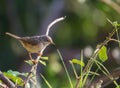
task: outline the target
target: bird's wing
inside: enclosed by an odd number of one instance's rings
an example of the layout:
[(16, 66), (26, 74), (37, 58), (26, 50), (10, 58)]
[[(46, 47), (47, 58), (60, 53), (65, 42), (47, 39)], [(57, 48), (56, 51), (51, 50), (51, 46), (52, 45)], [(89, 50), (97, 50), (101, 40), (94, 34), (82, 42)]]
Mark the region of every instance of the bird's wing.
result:
[(37, 45), (41, 40), (40, 41), (39, 36), (33, 36), (29, 37), (22, 37), (20, 40), (25, 43), (27, 43), (33, 45)]

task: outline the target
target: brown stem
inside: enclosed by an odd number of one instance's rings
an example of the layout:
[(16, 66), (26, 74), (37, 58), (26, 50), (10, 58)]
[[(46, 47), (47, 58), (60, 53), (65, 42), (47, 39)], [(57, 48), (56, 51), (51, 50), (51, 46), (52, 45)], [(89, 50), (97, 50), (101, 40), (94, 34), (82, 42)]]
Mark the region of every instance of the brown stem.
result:
[(16, 87), (14, 83), (11, 81), (5, 76), (4, 76), (2, 72), (0, 70), (0, 78), (2, 81), (3, 82), (10, 88), (15, 88)]
[(35, 77), (36, 75), (37, 65), (39, 64), (34, 64), (31, 69), (30, 72), (29, 72), (25, 82), (24, 83), (23, 88), (26, 88), (26, 84), (28, 83), (31, 78), (32, 73)]
[[(36, 58), (35, 63), (33, 63), (33, 65), (29, 73), (28, 74), (25, 82), (24, 82), (23, 88), (26, 88), (26, 84), (29, 82), (30, 79), (31, 79), (31, 76), (33, 75), (33, 77), (35, 77), (35, 82), (37, 82), (36, 78), (37, 66), (38, 66), (38, 62), (41, 56), (40, 55)], [(41, 53), (43, 52), (43, 51)], [(31, 57), (31, 58), (33, 58)], [(33, 60), (33, 59), (32, 60)]]
[(112, 38), (109, 40), (120, 43), (120, 41)]
[(110, 72), (110, 74), (115, 78), (112, 80), (110, 80), (107, 76), (103, 75), (103, 74), (93, 80), (93, 81), (90, 85), (89, 87), (92, 88), (92, 86), (95, 88), (96, 84), (101, 80), (103, 81), (102, 85), (104, 86), (102, 87), (105, 87), (115, 80), (117, 80), (120, 76), (120, 69), (118, 68), (115, 70)]

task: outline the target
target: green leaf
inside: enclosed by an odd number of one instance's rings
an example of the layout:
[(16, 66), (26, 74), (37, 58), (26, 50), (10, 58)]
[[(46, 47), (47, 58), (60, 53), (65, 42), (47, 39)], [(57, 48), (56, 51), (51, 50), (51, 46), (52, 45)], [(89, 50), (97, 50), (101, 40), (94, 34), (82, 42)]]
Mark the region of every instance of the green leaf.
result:
[(119, 25), (117, 21), (114, 21), (113, 24), (114, 27), (119, 27), (120, 25), (120, 23)]
[(48, 57), (41, 57), (42, 60), (48, 60)]
[(108, 59), (107, 52), (107, 48), (104, 46), (103, 46), (98, 53), (99, 59), (104, 62)]
[(108, 22), (112, 24), (112, 26), (117, 27), (119, 27), (120, 25), (120, 23), (119, 25), (117, 21), (112, 22), (111, 20), (107, 18)]
[(33, 65), (33, 62), (30, 60), (28, 60), (24, 61), (30, 65)]
[(43, 65), (46, 66), (46, 62), (41, 60), (38, 61)]
[(71, 59), (72, 63), (78, 64), (82, 66), (83, 68), (85, 66), (84, 62), (80, 60), (76, 59), (72, 59), (72, 61)]
[(8, 74), (12, 74), (13, 76), (17, 76), (21, 74), (17, 71), (8, 70), (7, 72)]
[(21, 75), (26, 77), (28, 74), (29, 73), (21, 73), (17, 71), (8, 70), (7, 73), (12, 74), (14, 76), (20, 76)]
[(19, 77), (17, 76), (19, 72), (15, 71), (15, 73), (14, 71), (12, 75), (12, 72), (4, 72), (2, 73), (16, 84), (20, 86), (23, 86), (24, 81)]
[(118, 85), (114, 88), (120, 88), (120, 85)]

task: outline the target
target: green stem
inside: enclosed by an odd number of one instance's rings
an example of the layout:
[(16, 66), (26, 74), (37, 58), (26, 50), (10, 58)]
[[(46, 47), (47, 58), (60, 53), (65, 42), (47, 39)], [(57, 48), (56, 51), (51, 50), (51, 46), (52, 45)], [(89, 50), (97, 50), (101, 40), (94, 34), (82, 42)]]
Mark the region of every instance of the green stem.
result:
[[(118, 32), (118, 28), (116, 27), (115, 26), (117, 38), (118, 42), (120, 40)], [(119, 46), (120, 48), (120, 44), (119, 42)]]
[(63, 60), (63, 58), (58, 48), (57, 51), (59, 55), (63, 65), (67, 76), (70, 84), (71, 88), (73, 88), (73, 85), (69, 74), (65, 64)]

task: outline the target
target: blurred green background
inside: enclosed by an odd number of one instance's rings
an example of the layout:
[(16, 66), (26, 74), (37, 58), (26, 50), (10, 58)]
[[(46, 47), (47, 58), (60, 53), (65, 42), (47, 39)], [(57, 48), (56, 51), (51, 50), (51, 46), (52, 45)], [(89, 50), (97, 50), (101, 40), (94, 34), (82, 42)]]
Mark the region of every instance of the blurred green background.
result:
[[(120, 12), (116, 9), (120, 9), (120, 1), (118, 0), (113, 0), (115, 1), (109, 0), (1, 0), (0, 3), (0, 70), (5, 71), (10, 70), (8, 69), (23, 71), (29, 71), (29, 69), (26, 69), (28, 68), (24, 66), (24, 60), (28, 58), (27, 56), (28, 56), (27, 52), (22, 47), (17, 40), (14, 39), (6, 35), (5, 36), (5, 32), (10, 32), (14, 34), (16, 34), (20, 36), (28, 36), (45, 34), (47, 26), (54, 20), (60, 17), (65, 16), (66, 16), (66, 19), (54, 25), (51, 29), (49, 34), (53, 39), (56, 44), (57, 48), (59, 48), (61, 52), (68, 67), (68, 69), (71, 73), (72, 76), (73, 74), (69, 65), (69, 61), (67, 60), (77, 57), (79, 58), (81, 49), (85, 49), (87, 48), (89, 49), (91, 53), (94, 48), (95, 50), (96, 45), (102, 42), (113, 28), (111, 24), (106, 20), (106, 18), (110, 19), (112, 21), (116, 21), (120, 22)], [(45, 51), (45, 56), (49, 56), (49, 60), (47, 62), (48, 65), (45, 67), (42, 66), (38, 68), (40, 68), (40, 72), (44, 73), (44, 74), (48, 80), (53, 86), (53, 88), (61, 88), (60, 86), (64, 86), (62, 88), (70, 88), (65, 84), (69, 82), (68, 81), (65, 74), (64, 70), (60, 62), (59, 56), (57, 54), (55, 47), (51, 46), (49, 46)], [(116, 44), (111, 44), (110, 48), (111, 47), (115, 47), (114, 45), (119, 46)], [(106, 3), (111, 2), (114, 6), (108, 4)], [(119, 63), (114, 63), (114, 65), (119, 66)], [(115, 5), (117, 6), (119, 7), (115, 7)], [(60, 81), (63, 80), (63, 82)]]

